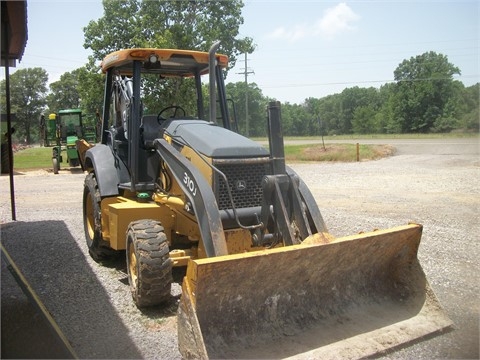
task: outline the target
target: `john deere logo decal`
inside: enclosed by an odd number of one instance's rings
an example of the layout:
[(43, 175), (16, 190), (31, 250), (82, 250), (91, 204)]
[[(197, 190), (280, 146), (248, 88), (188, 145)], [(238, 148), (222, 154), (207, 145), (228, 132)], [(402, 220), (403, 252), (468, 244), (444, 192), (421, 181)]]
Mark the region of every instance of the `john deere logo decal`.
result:
[(247, 186), (246, 181), (242, 180), (237, 180), (235, 184), (235, 189), (238, 191), (242, 191), (246, 190)]

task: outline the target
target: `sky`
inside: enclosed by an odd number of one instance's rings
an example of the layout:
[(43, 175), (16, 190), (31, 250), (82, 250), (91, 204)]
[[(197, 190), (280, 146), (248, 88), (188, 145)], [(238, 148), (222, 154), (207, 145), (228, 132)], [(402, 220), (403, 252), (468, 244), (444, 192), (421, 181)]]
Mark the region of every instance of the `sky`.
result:
[[(239, 37), (251, 37), (256, 45), (255, 51), (247, 56), (247, 82), (257, 84), (264, 96), (284, 102), (300, 104), (309, 97), (319, 98), (341, 92), (346, 88), (356, 87), (378, 87), (394, 80), (394, 71), (401, 62), (430, 51), (446, 55), (449, 61), (460, 69), (462, 75), (453, 77), (463, 82), (466, 87), (480, 82), (480, 0), (446, 0), (348, 1), (292, 0), (244, 0), (245, 5), (242, 12), (244, 23), (240, 28)], [(16, 68), (43, 67), (49, 75), (49, 82), (58, 81), (61, 75), (84, 65), (92, 51), (83, 48), (84, 41), (83, 29), (92, 20), (97, 20), (103, 16), (103, 7), (100, 0), (75, 1), (71, 0), (28, 0), (28, 39), (23, 58)], [(242, 54), (234, 68), (230, 69), (226, 82), (245, 81), (245, 59)]]

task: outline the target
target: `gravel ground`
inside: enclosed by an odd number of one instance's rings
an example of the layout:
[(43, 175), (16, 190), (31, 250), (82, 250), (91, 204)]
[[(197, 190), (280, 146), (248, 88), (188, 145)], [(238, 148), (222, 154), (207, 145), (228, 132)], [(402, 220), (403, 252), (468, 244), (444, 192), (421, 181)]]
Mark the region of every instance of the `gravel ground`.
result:
[[(387, 228), (413, 221), (425, 225), (418, 257), (434, 291), (455, 325), (454, 330), (384, 356), (392, 359), (479, 358), (479, 303), (480, 287), (479, 264), (480, 164), (478, 139), (448, 139), (444, 140), (371, 140), (372, 143), (390, 143), (397, 148), (397, 155), (376, 161), (349, 163), (290, 164), (308, 185), (316, 199), (331, 233), (337, 237), (378, 228)], [(141, 311), (134, 306), (129, 292), (124, 259), (120, 258), (104, 267), (96, 263), (88, 256), (84, 238), (81, 203), (84, 175), (80, 170), (61, 170), (59, 175), (46, 171), (23, 172), (15, 175), (17, 222), (11, 222), (8, 176), (0, 176), (1, 241), (69, 340), (79, 358), (125, 358), (178, 359), (176, 332), (176, 312), (180, 291), (177, 283), (173, 290), (175, 297), (166, 308)], [(12, 279), (2, 265), (2, 323), (5, 309), (14, 309), (20, 301)]]

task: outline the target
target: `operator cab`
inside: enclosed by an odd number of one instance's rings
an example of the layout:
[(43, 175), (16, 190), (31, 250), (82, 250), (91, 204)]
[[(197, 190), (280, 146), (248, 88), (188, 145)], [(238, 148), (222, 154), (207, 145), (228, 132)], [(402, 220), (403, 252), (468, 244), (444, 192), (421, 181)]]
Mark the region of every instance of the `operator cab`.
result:
[[(149, 191), (154, 189), (160, 161), (155, 150), (154, 140), (163, 137), (165, 130), (171, 128), (172, 124), (185, 122), (198, 121), (213, 127), (218, 125), (227, 129), (237, 131), (235, 116), (227, 104), (222, 70), (228, 66), (228, 56), (209, 52), (165, 49), (139, 48), (116, 51), (106, 56), (101, 64), (102, 70), (106, 75), (105, 98), (102, 127), (102, 144), (108, 144), (117, 160), (120, 183), (118, 187), (134, 191)], [(213, 94), (209, 100), (209, 106), (205, 106), (202, 79), (203, 75), (208, 75), (211, 95), (213, 83)], [(180, 97), (183, 104), (175, 104)]]

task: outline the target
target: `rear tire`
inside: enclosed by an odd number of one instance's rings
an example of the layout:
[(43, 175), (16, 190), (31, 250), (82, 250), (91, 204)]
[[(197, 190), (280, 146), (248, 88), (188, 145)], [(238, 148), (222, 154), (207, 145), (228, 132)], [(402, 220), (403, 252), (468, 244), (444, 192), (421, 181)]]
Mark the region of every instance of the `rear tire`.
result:
[(96, 261), (107, 260), (112, 258), (116, 252), (108, 246), (107, 242), (103, 240), (101, 225), (101, 199), (95, 175), (91, 173), (86, 176), (84, 184), (83, 201), (83, 211), (84, 229), (87, 247), (92, 258)]
[(53, 170), (54, 174), (58, 174), (60, 167), (59, 162), (58, 164), (58, 159), (56, 158), (52, 158), (53, 168)]
[(126, 257), (128, 278), (132, 297), (137, 307), (141, 308), (160, 304), (166, 302), (171, 296), (172, 271), (173, 265), (169, 255), (169, 249), (166, 235), (163, 227), (160, 222), (153, 220), (140, 220), (130, 223), (127, 232)]

